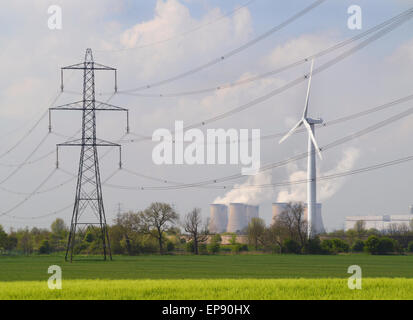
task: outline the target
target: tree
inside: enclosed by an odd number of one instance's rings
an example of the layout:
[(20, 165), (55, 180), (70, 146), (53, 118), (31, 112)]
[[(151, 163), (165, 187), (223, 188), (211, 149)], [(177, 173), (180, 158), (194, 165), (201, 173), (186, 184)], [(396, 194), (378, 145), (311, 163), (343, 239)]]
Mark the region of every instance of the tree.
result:
[(21, 251), (25, 254), (27, 255), (32, 253), (33, 251), (33, 240), (29, 230), (27, 228), (23, 230), (22, 230), (17, 233), (18, 238), (17, 249)]
[(55, 235), (63, 238), (65, 237), (68, 230), (68, 229), (63, 219), (57, 218), (51, 225), (51, 232)]
[(111, 242), (118, 240), (119, 242), (115, 244), (115, 247), (125, 249), (128, 254), (131, 255), (137, 253), (137, 236), (140, 231), (141, 226), (140, 219), (140, 213), (127, 212), (122, 214), (117, 215), (115, 222), (117, 227), (120, 234), (119, 236), (112, 239), (111, 238)]
[(381, 254), (386, 254), (391, 253), (395, 251), (396, 244), (395, 241), (389, 238), (385, 237), (384, 237), (379, 240), (378, 249), (378, 253)]
[[(279, 228), (284, 229), (283, 233), (287, 233), (289, 239), (293, 240), (299, 243), (300, 247), (304, 249), (307, 239), (307, 223), (304, 218), (304, 207), (302, 203), (289, 203), (284, 211), (279, 214), (276, 218), (274, 222), (275, 225), (278, 225)], [(284, 241), (287, 239), (283, 239)]]
[(6, 250), (7, 244), (7, 240), (8, 236), (6, 232), (4, 230), (1, 224), (0, 227), (0, 251), (5, 250)]
[(365, 244), (364, 243), (362, 240), (358, 239), (359, 240), (356, 240), (352, 247), (352, 251), (355, 252), (362, 252), (364, 249)]
[(139, 213), (139, 227), (140, 231), (153, 237), (157, 239), (159, 247), (159, 253), (163, 254), (164, 233), (170, 229), (172, 225), (176, 223), (179, 219), (179, 215), (175, 211), (170, 204), (156, 202), (151, 204), (147, 209)]
[(284, 241), (284, 246), (286, 253), (289, 253), (298, 254), (301, 252), (301, 248), (299, 243), (296, 241), (292, 239), (288, 239)]
[(208, 237), (208, 231), (207, 224), (202, 224), (202, 218), (200, 214), (201, 209), (195, 208), (191, 212), (186, 215), (183, 225), (185, 232), (189, 233), (190, 238), (193, 242), (194, 250), (195, 255), (199, 254), (199, 244), (207, 241)]
[[(318, 236), (314, 236), (316, 237), (313, 237), (307, 241), (304, 248), (304, 252), (308, 254), (322, 254), (331, 253), (324, 250), (323, 250), (321, 241), (319, 237)], [(323, 244), (325, 240), (326, 241), (325, 239), (323, 242)]]
[(210, 253), (214, 254), (219, 252), (220, 250), (220, 245), (222, 241), (221, 235), (217, 234), (213, 236), (210, 243), (207, 248)]
[(365, 225), (366, 227), (366, 222), (362, 220), (358, 220), (355, 224), (354, 226), (354, 230), (355, 230), (359, 238), (365, 234), (366, 230)]
[(258, 250), (258, 242), (263, 243), (263, 238), (265, 230), (265, 223), (263, 219), (259, 218), (252, 218), (249, 224), (248, 225), (247, 234), (248, 232), (248, 238), (249, 242), (254, 244), (255, 248), (255, 250)]
[(408, 252), (413, 253), (413, 241), (410, 241), (408, 245)]
[(51, 251), (50, 245), (48, 240), (43, 240), (39, 248), (39, 254), (49, 254)]
[(379, 237), (375, 236), (376, 235), (372, 235), (370, 236), (369, 236), (365, 243), (365, 247), (368, 252), (372, 254), (377, 254), (379, 251), (379, 244), (380, 240)]

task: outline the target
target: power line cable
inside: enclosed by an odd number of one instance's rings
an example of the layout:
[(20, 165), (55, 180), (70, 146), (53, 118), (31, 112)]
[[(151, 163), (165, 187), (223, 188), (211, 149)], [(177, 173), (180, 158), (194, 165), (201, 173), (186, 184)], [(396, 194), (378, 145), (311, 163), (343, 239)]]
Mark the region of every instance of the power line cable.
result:
[[(32, 217), (27, 217), (13, 216), (8, 214), (13, 211), (19, 207), (33, 196), (39, 193), (39, 189), (45, 184), (58, 169), (54, 169), (50, 175), (26, 198), (7, 211), (2, 213), (0, 213), (0, 217), (5, 216), (9, 217), (10, 218), (24, 220), (32, 220), (39, 219), (56, 215), (72, 207), (73, 205), (74, 204), (70, 204), (60, 209), (44, 215)], [(121, 170), (117, 169), (102, 182), (102, 184), (105, 184), (107, 180), (111, 178)], [(61, 186), (56, 186), (55, 189), (59, 188)]]
[(112, 52), (122, 52), (145, 48), (150, 47), (169, 42), (178, 38), (184, 37), (194, 32), (204, 28), (217, 22), (227, 17), (234, 15), (242, 9), (252, 4), (255, 0), (250, 0), (244, 4), (225, 14), (219, 17), (204, 24), (201, 24), (194, 28), (168, 38), (140, 45), (127, 48), (116, 49), (96, 50), (94, 51), (103, 53)]
[(240, 80), (230, 83), (202, 89), (171, 93), (132, 93), (134, 90), (119, 90), (118, 93), (120, 94), (140, 97), (155, 98), (168, 98), (185, 96), (212, 92), (232, 88), (243, 85), (265, 78), (272, 76), (296, 67), (305, 63), (313, 59), (317, 59), (330, 53), (342, 48), (367, 36), (402, 18), (407, 16), (413, 12), (413, 8), (408, 10), (377, 25), (358, 35), (340, 42), (335, 45), (302, 59), (282, 67), (264, 73), (259, 75)]
[[(413, 156), (409, 156), (381, 163), (357, 169), (344, 171), (335, 173), (328, 175), (320, 176), (315, 179), (318, 181), (323, 181), (330, 180), (363, 173), (381, 169), (384, 168), (397, 165), (411, 161), (413, 161)], [(268, 188), (282, 187), (308, 183), (310, 181), (307, 179), (298, 179), (300, 180), (286, 181), (266, 184), (252, 185), (227, 185), (209, 186), (209, 188), (214, 189), (223, 189), (221, 190), (231, 189)], [(119, 189), (130, 190), (148, 190), (147, 188), (143, 189), (138, 187), (134, 187), (118, 186), (112, 184), (108, 187)]]
[[(353, 120), (381, 111), (385, 110), (392, 107), (400, 105), (413, 99), (413, 94), (400, 98), (396, 99), (381, 105), (369, 108), (365, 110), (344, 116), (328, 121), (315, 126), (320, 129), (343, 123), (348, 121)], [(247, 139), (240, 139), (229, 141), (228, 139), (224, 142), (219, 141), (215, 141), (212, 143), (205, 143), (209, 145), (228, 144), (246, 141), (265, 140), (277, 138), (285, 136), (289, 131), (284, 131), (282, 132), (274, 133), (266, 135), (260, 136), (260, 138), (254, 138), (250, 137)], [(138, 143), (143, 140), (131, 139), (123, 140), (116, 141), (119, 143)], [(131, 132), (129, 133), (136, 137), (141, 138), (145, 138), (148, 136), (144, 136)], [(307, 132), (307, 129), (299, 129), (293, 134)], [(193, 143), (192, 141), (187, 143)]]
[[(413, 107), (406, 110), (393, 116), (361, 130), (336, 140), (323, 146), (320, 150), (325, 151), (338, 146), (355, 139), (361, 137), (406, 117), (413, 113)], [(152, 187), (140, 187), (141, 190), (164, 190), (181, 189), (197, 187), (211, 185), (227, 181), (243, 178), (245, 176), (241, 174), (236, 174), (232, 175), (219, 178), (206, 180), (193, 183), (187, 183), (179, 185)], [(272, 163), (262, 166), (258, 171), (258, 173), (284, 166), (290, 163), (307, 158), (310, 154), (309, 152), (305, 152), (278, 162)], [(128, 172), (133, 170), (128, 169)]]
[[(228, 117), (243, 111), (264, 102), (277, 95), (307, 80), (308, 74), (303, 77), (300, 77), (290, 82), (283, 86), (273, 90), (266, 94), (240, 106), (218, 115), (197, 123), (195, 123), (184, 128), (184, 131), (194, 128), (198, 128)], [(313, 76), (318, 74), (326, 70), (351, 55), (377, 40), (412, 18), (413, 8), (409, 13), (409, 14), (398, 20), (397, 20), (387, 27), (381, 30), (369, 38), (368, 38), (354, 47), (348, 50), (317, 68), (313, 72)], [(152, 140), (152, 137), (147, 135), (141, 135), (144, 136), (137, 141)]]
[(46, 177), (34, 190), (34, 191), (27, 196), (21, 201), (17, 203), (17, 204), (5, 211), (0, 213), (0, 217), (3, 216), (4, 216), (13, 211), (22, 205), (29, 200), (32, 196), (36, 194), (36, 192), (43, 187), (43, 185), (47, 183), (55, 173), (57, 170), (58, 169), (53, 169)]
[(239, 53), (245, 50), (287, 26), (317, 7), (327, 0), (317, 0), (309, 6), (305, 8), (288, 19), (280, 24), (272, 28), (263, 34), (251, 40), (245, 44), (209, 62), (197, 67), (177, 75), (160, 81), (147, 84), (143, 86), (132, 89), (125, 90), (127, 91), (140, 91), (170, 83), (188, 76), (215, 65), (234, 56)]

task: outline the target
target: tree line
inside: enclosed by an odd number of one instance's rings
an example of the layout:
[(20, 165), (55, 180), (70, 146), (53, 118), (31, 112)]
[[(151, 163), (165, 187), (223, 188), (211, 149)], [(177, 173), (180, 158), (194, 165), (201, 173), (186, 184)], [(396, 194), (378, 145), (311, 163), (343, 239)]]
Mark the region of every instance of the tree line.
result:
[[(195, 208), (181, 218), (171, 204), (155, 202), (143, 211), (119, 214), (108, 229), (112, 253), (125, 255), (185, 253), (198, 254), (238, 253), (247, 251), (271, 253), (300, 254), (333, 254), (353, 252), (367, 252), (373, 254), (402, 254), (413, 251), (413, 226), (397, 225), (391, 226), (388, 230), (380, 232), (374, 229), (366, 230), (364, 221), (357, 222), (354, 229), (346, 231), (340, 230), (308, 239), (307, 234), (307, 223), (304, 217), (304, 207), (302, 203), (290, 203), (267, 227), (263, 219), (253, 218), (246, 229), (237, 234), (211, 234), (208, 229), (208, 221), (202, 218), (200, 209)], [(69, 229), (62, 219), (56, 219), (51, 225), (50, 229), (26, 228), (16, 230), (12, 229), (7, 233), (0, 224), (0, 254), (47, 254), (65, 251)], [(76, 235), (75, 254), (100, 254), (102, 250), (101, 235), (99, 228), (89, 226), (85, 229), (79, 229)], [(229, 243), (223, 244), (223, 236), (229, 236)], [(245, 241), (238, 241), (242, 237)]]

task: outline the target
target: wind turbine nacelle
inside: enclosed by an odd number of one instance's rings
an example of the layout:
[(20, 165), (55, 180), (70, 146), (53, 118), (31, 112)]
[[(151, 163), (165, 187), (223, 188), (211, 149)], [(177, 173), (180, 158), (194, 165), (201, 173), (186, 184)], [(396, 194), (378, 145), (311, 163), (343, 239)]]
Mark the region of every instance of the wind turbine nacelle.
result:
[(319, 119), (306, 118), (307, 122), (310, 124), (321, 124), (323, 123), (323, 119), (319, 118)]

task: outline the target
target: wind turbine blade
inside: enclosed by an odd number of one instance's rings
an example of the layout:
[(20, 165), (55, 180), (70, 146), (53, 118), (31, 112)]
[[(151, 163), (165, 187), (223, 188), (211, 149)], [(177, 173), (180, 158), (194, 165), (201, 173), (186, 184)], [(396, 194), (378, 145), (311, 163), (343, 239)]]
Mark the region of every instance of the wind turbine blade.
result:
[(303, 124), (303, 120), (300, 120), (284, 137), (279, 141), (279, 145), (280, 144), (285, 141), (288, 137), (292, 135), (296, 129), (297, 129)]
[(307, 121), (308, 120), (304, 119), (303, 122), (313, 143), (316, 150), (321, 160), (323, 159), (322, 155), (319, 148), (314, 135), (310, 125)]
[(310, 72), (309, 74), (309, 78), (307, 90), (305, 105), (305, 108), (303, 114), (303, 118), (306, 118), (307, 116), (309, 101), (311, 85), (313, 69), (314, 65), (314, 59), (312, 59)]

